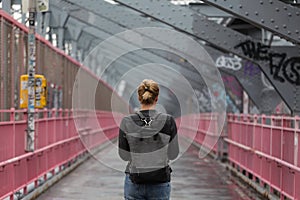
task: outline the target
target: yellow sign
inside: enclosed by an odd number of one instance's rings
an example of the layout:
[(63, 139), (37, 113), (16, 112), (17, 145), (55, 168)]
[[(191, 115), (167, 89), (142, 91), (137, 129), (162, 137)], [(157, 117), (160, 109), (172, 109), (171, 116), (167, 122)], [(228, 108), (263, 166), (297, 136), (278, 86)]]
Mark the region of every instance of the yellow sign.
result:
[[(38, 75), (37, 73), (35, 76), (35, 108), (44, 108), (47, 104), (47, 81), (43, 75)], [(20, 108), (27, 108), (28, 104), (28, 92), (27, 88), (28, 82), (28, 75), (22, 75), (20, 78)]]

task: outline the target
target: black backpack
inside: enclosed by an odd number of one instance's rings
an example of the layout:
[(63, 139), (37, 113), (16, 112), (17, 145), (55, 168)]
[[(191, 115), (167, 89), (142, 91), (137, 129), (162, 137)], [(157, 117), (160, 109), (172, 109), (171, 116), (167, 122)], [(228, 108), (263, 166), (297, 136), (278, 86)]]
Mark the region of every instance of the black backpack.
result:
[(170, 173), (168, 165), (169, 160), (168, 157), (168, 145), (170, 140), (170, 136), (164, 133), (159, 132), (164, 126), (167, 120), (167, 116), (160, 113), (155, 113), (155, 116), (145, 117), (141, 112), (137, 112), (138, 117), (139, 116), (140, 120), (144, 122), (144, 126), (138, 126), (132, 119), (127, 126), (126, 137), (130, 148), (131, 160), (129, 168), (130, 170), (130, 177), (132, 181), (136, 183), (140, 183), (159, 182), (159, 180), (155, 180), (160, 178), (158, 173)]

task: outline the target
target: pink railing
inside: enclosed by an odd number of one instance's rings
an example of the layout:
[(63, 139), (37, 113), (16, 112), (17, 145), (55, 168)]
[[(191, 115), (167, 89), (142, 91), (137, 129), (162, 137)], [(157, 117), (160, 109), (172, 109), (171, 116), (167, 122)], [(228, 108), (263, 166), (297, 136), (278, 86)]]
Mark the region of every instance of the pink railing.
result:
[(233, 167), (242, 171), (253, 180), (260, 183), (262, 186), (269, 185), (270, 189), (269, 194), (275, 194), (281, 198), (300, 199), (300, 164), (298, 138), (300, 133), (299, 124), (300, 118), (298, 117), (272, 116), (238, 115), (228, 114), (228, 138), (226, 140), (229, 144), (229, 159)]
[(178, 131), (179, 134), (184, 136), (190, 139), (199, 144), (200, 144), (208, 150), (212, 150), (214, 154), (217, 154), (223, 151), (223, 147), (220, 146), (217, 142), (220, 137), (223, 137), (223, 135), (218, 134), (219, 126), (219, 118), (218, 114), (210, 113), (204, 113), (200, 114), (192, 114), (186, 115), (176, 119), (177, 127), (179, 128)]
[(99, 111), (95, 113), (84, 111), (76, 112), (76, 116), (73, 111), (65, 110), (38, 110), (36, 116), (36, 139), (35, 144), (36, 150), (33, 152), (24, 152), (25, 146), (26, 114), (25, 110), (16, 110), (12, 109), (0, 111), (10, 116), (10, 120), (6, 121), (0, 123), (0, 199), (8, 197), (13, 200), (14, 193), (21, 190), (26, 194), (28, 184), (34, 182), (35, 187), (37, 187), (39, 178), (47, 179), (47, 173), (55, 174), (54, 169), (58, 168), (61, 170), (65, 164), (73, 161), (79, 156), (87, 152), (86, 148), (91, 149), (100, 145), (106, 141), (118, 136), (118, 126), (114, 119), (119, 119), (122, 115), (114, 113), (114, 117), (111, 112)]

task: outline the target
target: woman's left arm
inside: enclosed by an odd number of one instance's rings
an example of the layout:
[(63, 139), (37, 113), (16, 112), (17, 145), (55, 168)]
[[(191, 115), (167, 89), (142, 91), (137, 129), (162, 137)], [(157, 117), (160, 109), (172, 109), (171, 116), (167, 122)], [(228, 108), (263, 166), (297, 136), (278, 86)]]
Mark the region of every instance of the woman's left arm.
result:
[(179, 153), (179, 146), (178, 142), (177, 127), (175, 121), (173, 117), (170, 117), (170, 131), (171, 135), (170, 142), (168, 148), (168, 158), (171, 160), (175, 160)]

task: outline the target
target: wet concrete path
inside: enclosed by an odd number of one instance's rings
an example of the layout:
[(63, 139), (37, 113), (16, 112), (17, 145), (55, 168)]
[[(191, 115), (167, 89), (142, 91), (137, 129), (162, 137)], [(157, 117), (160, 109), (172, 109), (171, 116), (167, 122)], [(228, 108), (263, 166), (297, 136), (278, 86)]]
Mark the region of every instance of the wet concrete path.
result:
[[(228, 200), (251, 199), (243, 193), (241, 189), (233, 183), (228, 171), (216, 161), (208, 157), (200, 160), (198, 156), (199, 151), (196, 147), (192, 145), (188, 149), (177, 161), (171, 164), (173, 170), (172, 177), (172, 183), (171, 200)], [(67, 176), (50, 188), (37, 199), (39, 200), (119, 200), (123, 199), (123, 191), (124, 173), (113, 168), (124, 169), (126, 163), (121, 163), (116, 152), (117, 148), (107, 148), (94, 156), (102, 159), (106, 163), (110, 163), (110, 168), (104, 165), (95, 159), (91, 158), (86, 161)]]

